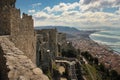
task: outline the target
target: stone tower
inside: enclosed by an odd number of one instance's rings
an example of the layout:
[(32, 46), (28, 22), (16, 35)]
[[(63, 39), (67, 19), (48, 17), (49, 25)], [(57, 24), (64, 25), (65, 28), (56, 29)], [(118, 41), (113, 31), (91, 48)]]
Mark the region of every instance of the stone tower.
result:
[[(38, 66), (42, 64), (49, 63), (50, 59), (55, 59), (53, 58), (58, 57), (58, 48), (57, 41), (58, 43), (57, 38), (57, 33), (58, 33), (56, 29), (43, 29), (41, 30), (37, 30), (37, 64)], [(45, 63), (42, 63), (43, 62)]]
[(58, 56), (58, 52), (57, 41), (58, 43), (57, 39), (58, 41), (57, 36), (57, 29), (51, 29), (49, 32), (49, 47), (51, 51), (52, 54), (53, 52), (53, 56), (56, 57)]

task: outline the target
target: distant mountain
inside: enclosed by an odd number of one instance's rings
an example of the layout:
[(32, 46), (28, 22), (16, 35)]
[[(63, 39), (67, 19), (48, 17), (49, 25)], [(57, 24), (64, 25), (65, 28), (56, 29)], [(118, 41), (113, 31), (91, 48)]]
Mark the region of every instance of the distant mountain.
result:
[(77, 29), (72, 27), (60, 26), (42, 26), (40, 27), (36, 27), (34, 28), (38, 30), (41, 29), (51, 29), (55, 28), (59, 31), (57, 32), (69, 33), (69, 34), (72, 33), (70, 34), (74, 33), (78, 33), (81, 32)]
[(80, 36), (78, 37), (84, 37), (88, 38), (90, 36), (88, 35), (97, 31), (94, 30), (90, 31), (86, 30), (88, 31), (79, 30), (73, 27), (59, 26), (42, 26), (38, 27), (35, 27), (35, 30), (48, 29), (52, 29), (56, 28), (58, 31), (59, 32), (66, 33), (68, 38), (72, 38)]

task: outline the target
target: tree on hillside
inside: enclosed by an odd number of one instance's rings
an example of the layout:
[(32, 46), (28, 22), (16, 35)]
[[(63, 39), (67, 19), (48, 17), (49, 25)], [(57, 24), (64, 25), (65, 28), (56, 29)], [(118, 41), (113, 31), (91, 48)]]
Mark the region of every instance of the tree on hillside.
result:
[(77, 53), (78, 53), (76, 49), (70, 44), (66, 45), (62, 50), (62, 56), (69, 57), (77, 57)]
[(112, 80), (120, 80), (118, 79), (119, 77), (118, 73), (114, 70), (112, 70), (110, 71), (111, 77)]
[(94, 62), (97, 66), (99, 62), (98, 63), (98, 58), (94, 58)]

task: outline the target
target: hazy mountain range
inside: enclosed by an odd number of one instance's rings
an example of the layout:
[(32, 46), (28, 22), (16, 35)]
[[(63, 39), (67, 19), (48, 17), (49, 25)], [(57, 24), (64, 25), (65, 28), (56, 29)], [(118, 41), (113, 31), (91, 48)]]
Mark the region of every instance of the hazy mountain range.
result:
[(90, 36), (88, 35), (97, 31), (95, 30), (79, 30), (73, 27), (59, 26), (41, 26), (39, 27), (35, 27), (35, 30), (48, 29), (55, 29), (56, 28), (58, 32), (66, 33), (68, 38), (78, 37), (79, 36), (86, 37)]

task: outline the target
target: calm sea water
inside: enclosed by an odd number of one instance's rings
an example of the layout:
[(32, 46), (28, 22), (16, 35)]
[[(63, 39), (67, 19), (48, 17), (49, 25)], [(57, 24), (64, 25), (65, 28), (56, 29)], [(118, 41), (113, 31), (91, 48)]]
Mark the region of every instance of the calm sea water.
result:
[(120, 28), (114, 28), (107, 30), (103, 30), (99, 32), (94, 33), (90, 35), (90, 38), (99, 43), (107, 45), (114, 50), (120, 53)]

